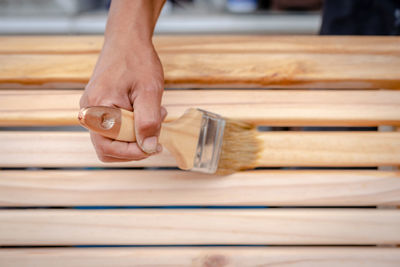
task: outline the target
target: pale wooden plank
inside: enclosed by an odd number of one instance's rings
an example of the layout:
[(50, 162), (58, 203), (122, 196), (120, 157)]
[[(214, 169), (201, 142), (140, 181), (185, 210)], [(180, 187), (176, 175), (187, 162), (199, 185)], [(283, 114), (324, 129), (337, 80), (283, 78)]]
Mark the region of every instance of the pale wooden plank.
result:
[(0, 206), (10, 207), (25, 206), (151, 206), (178, 205), (229, 205), (306, 206), (351, 206), (400, 205), (400, 176), (399, 172), (381, 171), (302, 171), (298, 170), (290, 171), (260, 170), (236, 173), (225, 177), (211, 177), (207, 175), (176, 171), (107, 170), (95, 171), (67, 171), (0, 171)]
[(372, 132), (266, 132), (259, 135), (263, 147), (260, 156), (256, 166), (361, 166), (387, 166), (399, 164), (400, 160), (400, 134), (393, 132), (386, 132), (382, 133)]
[(3, 62), (0, 66), (0, 87), (10, 86), (18, 88), (22, 86), (27, 87), (32, 86), (36, 88), (41, 87), (80, 88), (84, 88), (90, 76), (98, 54), (83, 54), (81, 55), (0, 55), (0, 62)]
[[(350, 54), (329, 54), (277, 53), (193, 53), (159, 53), (164, 69), (166, 87), (179, 87), (246, 88), (333, 88), (375, 89), (377, 88), (400, 89), (400, 55)], [(59, 55), (17, 55), (0, 55), (0, 88), (83, 88), (88, 81), (97, 58), (97, 54)]]
[(231, 53), (252, 53), (256, 52), (271, 53), (275, 53), (279, 52), (286, 53), (308, 53), (363, 54), (399, 54), (400, 37), (394, 36), (299, 36), (289, 35), (291, 36), (278, 35), (274, 36), (260, 35), (223, 35), (219, 36), (211, 35), (207, 36), (191, 35), (183, 36), (154, 36), (154, 43), (158, 52), (175, 52), (179, 53), (186, 52)]
[(68, 248), (24, 249), (0, 249), (0, 265), (9, 267), (32, 266), (57, 266), (62, 267), (71, 266), (80, 267), (101, 266), (105, 267), (148, 266), (191, 266), (195, 267), (228, 266), (244, 267), (265, 266), (300, 267), (318, 266), (323, 267), (361, 266), (366, 267), (397, 267), (400, 260), (400, 249), (392, 248), (373, 248), (369, 247), (359, 248), (349, 247), (345, 248), (339, 247), (332, 247), (322, 248), (318, 247), (308, 248), (301, 247), (291, 248), (278, 248), (274, 247), (264, 248), (189, 248), (184, 248)]
[(365, 55), (315, 54), (293, 53), (262, 53), (186, 54), (174, 54), (160, 54), (165, 72), (165, 78), (166, 86), (175, 87), (211, 87), (224, 88), (228, 87), (257, 88), (337, 88), (372, 89), (380, 88), (391, 89), (400, 89), (400, 56), (394, 55)]
[(33, 36), (0, 36), (0, 54), (84, 54), (93, 53), (98, 54), (102, 48), (103, 42), (103, 35), (63, 35), (52, 36), (44, 35), (35, 35)]
[(83, 91), (81, 90), (5, 90), (0, 92), (0, 126), (50, 126), (54, 125), (58, 126), (63, 125), (79, 125), (77, 117), (79, 110), (79, 101)]
[[(259, 158), (254, 166), (368, 166), (377, 166), (398, 165), (400, 161), (400, 132), (260, 132), (258, 137), (261, 145)], [(0, 167), (24, 167), (28, 166), (49, 167), (57, 167), (61, 166), (72, 167), (101, 166), (176, 166), (175, 161), (167, 151), (142, 161), (123, 163), (101, 163), (97, 158), (87, 132), (11, 132), (0, 132)]]
[[(268, 53), (285, 52), (319, 53), (353, 53), (384, 54), (396, 54), (400, 53), (400, 38), (393, 36), (293, 36), (229, 35), (223, 36), (207, 35), (183, 35), (175, 36), (167, 35), (165, 36), (154, 36), (153, 41), (157, 51), (170, 53), (175, 52), (213, 52), (217, 53), (226, 52), (264, 52)], [(98, 35), (96, 36), (72, 36), (0, 36), (0, 54), (58, 54), (99, 53), (103, 42), (103, 36)]]
[(205, 244), (297, 244), (301, 245), (306, 244), (333, 245), (340, 244), (393, 244), (400, 243), (400, 210), (352, 209), (281, 209), (227, 210), (192, 209), (183, 210), (149, 209), (123, 210), (4, 210), (0, 212), (0, 245), (86, 245), (107, 244), (111, 245), (134, 244), (192, 244), (196, 245)]
[(89, 136), (88, 132), (24, 132), (0, 132), (0, 167), (21, 167), (25, 166), (38, 167), (97, 167), (131, 167), (154, 166), (176, 166), (176, 162), (165, 149), (162, 153), (141, 161), (121, 163), (103, 163), (99, 161), (97, 157)]
[[(183, 114), (186, 109), (193, 107), (201, 108), (221, 115), (228, 118), (247, 121), (259, 125), (292, 126), (319, 126), (323, 125), (332, 126), (349, 126), (400, 125), (400, 92), (387, 90), (294, 90), (195, 90), (166, 90), (164, 93), (163, 104), (168, 110), (167, 121), (174, 120)], [(82, 90), (0, 90), (0, 126), (62, 125), (78, 125), (77, 116), (79, 109), (79, 101)]]

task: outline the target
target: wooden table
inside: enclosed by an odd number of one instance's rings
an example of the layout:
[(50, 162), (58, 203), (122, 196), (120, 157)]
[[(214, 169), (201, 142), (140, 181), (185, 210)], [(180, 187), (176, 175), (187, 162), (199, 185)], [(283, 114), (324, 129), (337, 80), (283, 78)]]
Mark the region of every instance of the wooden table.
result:
[[(231, 118), (243, 120), (272, 129), (261, 133), (264, 149), (258, 162), (258, 169), (220, 177), (175, 170), (176, 163), (167, 151), (140, 162), (105, 164), (97, 159), (87, 132), (77, 126), (78, 102), (102, 45), (102, 36), (0, 36), (0, 207), (0, 228), (0, 266), (219, 266), (247, 266), (264, 265), (299, 266), (398, 266), (400, 259), (400, 209), (400, 175), (396, 168), (400, 163), (400, 132), (394, 130), (400, 126), (400, 87), (400, 37), (230, 36), (157, 36), (154, 40), (165, 70), (166, 91), (162, 100), (169, 113), (166, 120), (174, 120), (190, 107), (199, 107)], [(393, 131), (360, 130), (350, 127), (376, 127), (392, 126)], [(335, 132), (330, 126), (347, 127)], [(291, 131), (276, 127), (290, 127)]]

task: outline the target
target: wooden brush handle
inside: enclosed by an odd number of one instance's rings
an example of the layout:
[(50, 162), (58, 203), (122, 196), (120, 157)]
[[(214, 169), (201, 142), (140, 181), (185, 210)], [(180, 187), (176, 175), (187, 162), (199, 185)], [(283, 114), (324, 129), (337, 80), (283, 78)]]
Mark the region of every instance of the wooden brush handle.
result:
[(128, 142), (135, 142), (136, 138), (134, 124), (134, 113), (127, 110), (117, 108), (101, 106), (92, 106), (94, 107), (85, 108), (81, 109), (78, 116), (79, 121), (82, 125), (90, 130), (98, 133), (106, 137), (116, 140)]
[[(175, 158), (178, 164), (181, 169), (188, 169), (192, 168), (198, 142), (202, 120), (203, 113), (196, 109), (188, 109), (186, 113), (177, 120), (167, 123), (162, 124), (159, 138), (159, 142), (168, 149)], [(79, 118), (80, 123), (87, 128), (109, 138), (120, 141), (131, 142), (135, 142), (136, 140), (134, 121), (134, 113), (123, 109), (108, 107), (102, 107), (91, 107), (80, 111)]]
[(121, 141), (130, 142), (136, 142), (135, 128), (134, 123), (134, 113), (124, 109), (120, 109), (121, 113), (121, 123), (118, 135), (114, 138), (113, 139)]

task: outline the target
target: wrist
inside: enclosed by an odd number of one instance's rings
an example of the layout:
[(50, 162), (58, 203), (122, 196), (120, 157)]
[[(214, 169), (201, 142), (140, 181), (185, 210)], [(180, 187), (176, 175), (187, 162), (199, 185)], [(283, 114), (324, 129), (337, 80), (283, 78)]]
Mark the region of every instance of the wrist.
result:
[(105, 43), (110, 43), (114, 46), (125, 47), (132, 47), (132, 46), (144, 48), (152, 46), (152, 37), (155, 25), (163, 4), (166, 0), (113, 0), (110, 9), (105, 34)]
[(131, 50), (132, 48), (143, 49), (153, 49), (152, 36), (144, 36), (141, 34), (119, 32), (115, 32), (111, 34), (106, 34), (104, 37), (104, 47), (111, 47), (119, 49), (126, 49)]

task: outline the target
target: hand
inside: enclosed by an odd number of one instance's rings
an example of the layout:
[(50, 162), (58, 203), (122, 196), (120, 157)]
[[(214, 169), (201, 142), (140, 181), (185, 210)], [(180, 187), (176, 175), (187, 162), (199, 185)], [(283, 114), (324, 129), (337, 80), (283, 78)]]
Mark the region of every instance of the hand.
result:
[(88, 84), (80, 101), (81, 108), (93, 106), (112, 106), (134, 111), (135, 121), (135, 127), (137, 142), (131, 143), (117, 141), (109, 139), (91, 131), (90, 133), (91, 139), (100, 160), (104, 162), (115, 162), (136, 160), (140, 160), (148, 157), (149, 155), (161, 152), (162, 148), (158, 141), (158, 139), (161, 123), (167, 115), (165, 108), (161, 107), (161, 101), (164, 84), (163, 72), (161, 63), (153, 46), (148, 44), (144, 45), (118, 44), (114, 42), (106, 42), (104, 46), (92, 76)]

